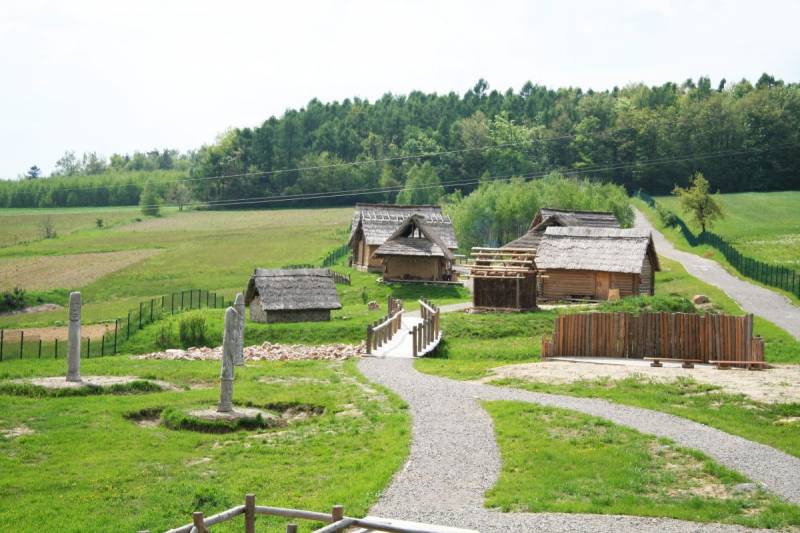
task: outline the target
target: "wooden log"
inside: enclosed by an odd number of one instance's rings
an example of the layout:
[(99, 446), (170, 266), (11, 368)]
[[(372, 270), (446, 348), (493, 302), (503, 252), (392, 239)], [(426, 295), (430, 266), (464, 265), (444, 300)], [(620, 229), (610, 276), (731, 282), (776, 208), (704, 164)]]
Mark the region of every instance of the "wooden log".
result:
[(292, 518), (316, 521), (326, 523), (330, 523), (331, 515), (326, 513), (322, 513), (302, 510), (282, 508), (266, 506), (256, 506), (255, 510), (257, 515), (261, 515), (280, 516), (286, 518)]

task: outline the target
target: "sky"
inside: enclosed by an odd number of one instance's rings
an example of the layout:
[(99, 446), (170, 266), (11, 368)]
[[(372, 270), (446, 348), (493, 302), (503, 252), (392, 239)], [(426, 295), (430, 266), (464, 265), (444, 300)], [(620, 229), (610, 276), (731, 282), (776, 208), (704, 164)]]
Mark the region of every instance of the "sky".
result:
[(756, 79), (765, 71), (788, 82), (800, 82), (800, 45), (796, 24), (800, 17), (800, 1), (607, 1), (345, 1), (205, 1), (138, 0), (134, 2), (5, 0), (0, 3), (0, 178), (13, 179), (35, 164), (48, 174), (64, 152), (130, 153), (158, 148), (194, 149), (211, 142), (228, 128), (254, 126), (289, 109), (302, 107), (313, 97), (327, 102), (356, 96), (374, 101), (385, 93), (403, 94), (413, 90), (463, 93), (484, 77), (493, 90), (519, 89), (527, 80), (550, 87), (575, 86), (600, 90), (640, 82), (652, 85), (709, 75), (715, 87), (719, 80)]

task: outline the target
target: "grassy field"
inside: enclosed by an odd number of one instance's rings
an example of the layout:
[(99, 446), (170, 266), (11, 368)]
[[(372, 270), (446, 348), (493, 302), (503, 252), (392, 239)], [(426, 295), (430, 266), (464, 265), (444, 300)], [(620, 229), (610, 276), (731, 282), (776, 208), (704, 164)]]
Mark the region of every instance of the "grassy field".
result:
[[(89, 268), (82, 277), (73, 277), (64, 289), (81, 290), (84, 298), (84, 320), (90, 322), (111, 319), (123, 315), (142, 300), (190, 288), (199, 288), (232, 294), (244, 288), (255, 267), (277, 267), (294, 263), (316, 263), (328, 250), (345, 242), (351, 209), (337, 209), (299, 210), (202, 211), (170, 212), (165, 216), (147, 219), (104, 229), (85, 229), (50, 239), (0, 249), (0, 269), (9, 270), (30, 261), (52, 261), (50, 275), (59, 275), (64, 259), (53, 260), (53, 256), (70, 256), (78, 264), (83, 264), (81, 254), (98, 254), (89, 265), (106, 262), (101, 254), (108, 253), (108, 260), (117, 256), (119, 251), (134, 254), (150, 249), (156, 252), (136, 262), (98, 275)], [(43, 326), (65, 319), (66, 311), (60, 310), (0, 318), (0, 327)], [(19, 274), (3, 281), (3, 285), (23, 285), (28, 275), (21, 267)], [(39, 271), (37, 278), (47, 278), (48, 270)], [(139, 211), (130, 211), (140, 217)]]
[[(200, 509), (209, 514), (240, 504), (246, 492), (254, 492), (261, 504), (305, 508), (327, 512), (333, 504), (343, 504), (348, 514), (363, 515), (404, 459), (409, 442), (408, 417), (403, 403), (386, 391), (365, 382), (352, 363), (300, 362), (260, 362), (236, 370), (234, 402), (248, 402), (280, 413), (280, 404), (293, 403), (325, 409), (321, 415), (292, 421), (277, 429), (215, 434), (171, 430), (161, 426), (140, 425), (125, 417), (149, 409), (214, 406), (218, 398), (219, 362), (146, 361), (117, 357), (82, 361), (82, 374), (134, 375), (168, 381), (181, 390), (135, 395), (37, 398), (3, 395), (0, 419), (0, 520), (16, 531), (111, 531), (164, 530), (191, 521), (191, 512)], [(5, 361), (0, 368), (0, 381), (19, 377), (63, 374), (66, 365), (61, 361)], [(260, 518), (261, 527), (282, 531), (286, 522)], [(241, 521), (234, 525), (214, 527), (214, 531), (241, 531)], [(6, 431), (22, 429), (31, 433), (11, 438)], [(301, 530), (310, 531), (308, 522)]]
[(502, 457), (502, 471), (497, 484), (486, 493), (486, 506), (513, 512), (565, 512), (667, 517), (703, 522), (737, 523), (753, 527), (786, 527), (800, 524), (800, 509), (762, 491), (737, 493), (734, 486), (747, 481), (744, 477), (717, 464), (699, 452), (679, 447), (667, 440), (645, 435), (600, 419), (562, 409), (549, 408), (518, 402), (485, 402), (484, 406), (492, 416)]
[[(710, 230), (726, 239), (743, 254), (766, 263), (794, 269), (800, 271), (800, 191), (787, 191), (766, 193), (743, 193), (720, 195), (720, 201), (726, 214), (725, 218), (715, 222)], [(649, 220), (676, 248), (715, 260), (736, 276), (742, 277), (716, 248), (708, 245), (690, 246), (678, 229), (665, 227), (656, 212), (639, 199), (633, 199), (633, 203), (646, 215)], [(696, 235), (701, 229), (692, 222), (690, 215), (682, 211), (676, 197), (667, 196), (654, 198), (661, 204), (681, 217)], [(762, 285), (789, 297), (796, 304), (800, 305), (800, 299), (795, 295), (772, 286)], [(748, 278), (751, 282), (760, 284)]]

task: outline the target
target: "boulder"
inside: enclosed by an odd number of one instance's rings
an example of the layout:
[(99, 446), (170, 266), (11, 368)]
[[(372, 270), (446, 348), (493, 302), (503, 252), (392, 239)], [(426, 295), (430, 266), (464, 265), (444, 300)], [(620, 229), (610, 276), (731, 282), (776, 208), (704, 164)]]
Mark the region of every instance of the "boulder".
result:
[(372, 310), (371, 311), (380, 309), (380, 305), (375, 301), (371, 301), (367, 303), (368, 307), (368, 310)]
[(693, 304), (697, 305), (709, 303), (709, 298), (704, 295), (701, 294), (693, 296), (692, 301)]

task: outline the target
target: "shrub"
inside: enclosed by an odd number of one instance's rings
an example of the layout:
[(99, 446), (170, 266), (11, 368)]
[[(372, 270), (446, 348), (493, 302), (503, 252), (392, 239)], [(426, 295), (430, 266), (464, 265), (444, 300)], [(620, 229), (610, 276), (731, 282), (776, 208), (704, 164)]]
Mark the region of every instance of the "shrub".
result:
[(158, 348), (163, 350), (164, 349), (173, 348), (175, 345), (173, 326), (171, 322), (165, 321), (160, 325), (156, 335), (155, 343)]
[(670, 228), (678, 226), (678, 217), (671, 211), (665, 208), (661, 205), (657, 203), (654, 203), (655, 209), (659, 217), (661, 222), (664, 226)]
[(4, 292), (0, 298), (0, 312), (6, 312), (19, 310), (24, 308), (26, 304), (25, 297), (25, 291), (18, 287), (10, 291)]
[(684, 297), (676, 295), (659, 295), (655, 296), (648, 296), (630, 297), (624, 298), (618, 301), (608, 302), (602, 302), (595, 310), (605, 312), (625, 312), (637, 314), (644, 312), (668, 312), (691, 313), (697, 313), (698, 311), (690, 300)]
[(206, 342), (206, 335), (207, 331), (206, 320), (204, 316), (198, 313), (190, 313), (180, 319), (179, 326), (179, 335), (180, 341), (184, 348), (195, 346), (203, 346)]

